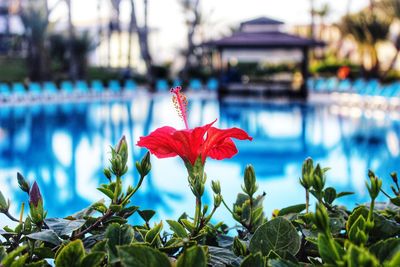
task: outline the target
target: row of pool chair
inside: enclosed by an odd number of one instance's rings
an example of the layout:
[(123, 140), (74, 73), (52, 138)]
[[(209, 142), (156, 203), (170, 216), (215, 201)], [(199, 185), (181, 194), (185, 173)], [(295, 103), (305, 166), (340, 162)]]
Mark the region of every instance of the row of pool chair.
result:
[(314, 101), (319, 102), (338, 104), (348, 106), (356, 106), (366, 108), (389, 110), (400, 110), (400, 80), (389, 84), (381, 84), (378, 80), (374, 79), (367, 80), (361, 79), (357, 79), (353, 81), (349, 80), (350, 79), (339, 80), (335, 78), (328, 78), (326, 79), (321, 78), (317, 79), (310, 79), (308, 85), (311, 92), (312, 92), (311, 97)]
[[(99, 80), (94, 80), (88, 83), (85, 81), (80, 80), (75, 82), (69, 81), (62, 81), (58, 87), (54, 82), (42, 82), (44, 83), (31, 82), (26, 86), (22, 83), (14, 83), (10, 85), (5, 83), (0, 83), (0, 103), (4, 102), (11, 103), (20, 102), (43, 101), (54, 100), (58, 101), (79, 100), (102, 97), (112, 97), (129, 96), (136, 92), (139, 87), (137, 85), (134, 80), (126, 80), (121, 83), (116, 80), (110, 80), (106, 86)], [(218, 87), (218, 81), (215, 79), (210, 79), (204, 85), (199, 79), (194, 79), (189, 82), (188, 87), (192, 91), (205, 91), (206, 88), (209, 91), (216, 91)], [(157, 93), (169, 92), (170, 86), (177, 86), (181, 84), (179, 80), (175, 80), (172, 85), (165, 80), (158, 80), (155, 85), (155, 89)]]

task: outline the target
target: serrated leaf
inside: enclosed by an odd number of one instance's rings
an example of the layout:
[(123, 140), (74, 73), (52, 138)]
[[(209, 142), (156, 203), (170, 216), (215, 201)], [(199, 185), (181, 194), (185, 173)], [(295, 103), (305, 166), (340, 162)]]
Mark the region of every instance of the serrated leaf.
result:
[(171, 263), (166, 255), (159, 251), (150, 247), (138, 245), (134, 245), (126, 246), (127, 245), (118, 247), (118, 253), (120, 257), (122, 266), (127, 267), (144, 267), (142, 266), (151, 267), (171, 267)]
[(138, 210), (138, 212), (141, 217), (145, 222), (149, 222), (153, 216), (154, 216), (156, 212), (153, 210)]
[(36, 240), (44, 241), (50, 243), (54, 245), (59, 245), (62, 243), (62, 239), (52, 230), (42, 230), (41, 232), (37, 232), (27, 235), (28, 238)]
[(261, 252), (266, 257), (270, 252), (272, 250), (277, 253), (280, 257), (285, 258), (288, 253), (296, 255), (300, 248), (300, 237), (297, 232), (294, 226), (286, 219), (282, 217), (277, 217), (277, 218), (265, 223), (258, 228), (255, 232), (250, 241), (249, 250), (253, 253)]
[(298, 205), (293, 205), (279, 210), (278, 216), (283, 216), (292, 213), (299, 213), (306, 209), (306, 204), (296, 204)]
[(98, 242), (92, 247), (91, 251), (94, 252), (106, 252), (107, 248), (106, 245), (107, 247), (107, 240), (103, 240)]
[(57, 258), (55, 259), (55, 263), (57, 267), (81, 267), (81, 262), (85, 255), (85, 252), (84, 247), (82, 241), (78, 239), (71, 242), (61, 249), (61, 251), (57, 253)]
[(207, 259), (203, 249), (199, 246), (192, 246), (194, 247), (187, 248), (179, 257), (177, 261), (176, 267), (185, 267), (189, 266), (194, 267), (206, 267), (207, 265)]
[(171, 220), (166, 220), (169, 225), (171, 229), (177, 236), (181, 238), (185, 238), (188, 237), (188, 234), (183, 226), (178, 222)]
[(45, 222), (48, 227), (52, 230), (59, 236), (67, 235), (80, 228), (84, 225), (86, 221), (82, 219), (74, 220), (68, 220), (60, 218), (48, 218), (50, 219), (45, 219)]
[(126, 245), (131, 244), (133, 240), (134, 236), (134, 231), (132, 227), (128, 225), (120, 225), (116, 223), (113, 223), (107, 227), (105, 234), (105, 238), (109, 239), (108, 240), (107, 245), (108, 253), (109, 251), (110, 262), (113, 263), (118, 260), (118, 253), (117, 246)]

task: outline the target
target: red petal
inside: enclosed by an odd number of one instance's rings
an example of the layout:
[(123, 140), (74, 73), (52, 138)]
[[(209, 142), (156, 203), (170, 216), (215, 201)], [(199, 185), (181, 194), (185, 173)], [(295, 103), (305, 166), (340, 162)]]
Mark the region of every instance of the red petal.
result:
[[(204, 144), (202, 153), (203, 161), (204, 161), (211, 151), (216, 149), (217, 151), (219, 146), (226, 146), (226, 139), (235, 138), (241, 140), (253, 140), (244, 130), (237, 128), (223, 129), (219, 129), (211, 126), (207, 133), (207, 138)], [(227, 151), (227, 155), (221, 154), (219, 155), (220, 159), (231, 157), (234, 156)]]
[(176, 129), (166, 126), (157, 129), (148, 135), (149, 136), (141, 137), (137, 143), (137, 146), (143, 147), (148, 149), (151, 153), (155, 155), (156, 157), (161, 158), (173, 157), (178, 155), (174, 144), (174, 140), (172, 136)]
[(203, 144), (204, 140), (205, 133), (209, 130), (211, 126), (215, 121), (200, 127), (197, 127), (192, 130), (183, 130), (177, 131), (173, 134), (173, 138), (175, 142), (177, 154), (183, 158), (188, 160), (193, 165), (200, 154), (200, 150)]
[(231, 139), (230, 138), (226, 138), (223, 143), (209, 150), (208, 155), (210, 157), (217, 160), (221, 160), (225, 158), (230, 158), (234, 156), (238, 151), (235, 145)]

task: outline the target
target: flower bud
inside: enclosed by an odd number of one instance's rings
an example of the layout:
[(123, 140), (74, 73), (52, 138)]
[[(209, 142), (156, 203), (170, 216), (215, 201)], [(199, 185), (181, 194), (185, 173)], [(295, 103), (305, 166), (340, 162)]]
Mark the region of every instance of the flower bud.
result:
[(243, 190), (250, 196), (251, 196), (257, 191), (258, 187), (256, 183), (256, 178), (254, 169), (252, 165), (247, 165), (245, 170), (244, 179), (244, 186)]
[(312, 185), (313, 175), (314, 169), (313, 165), (313, 161), (311, 158), (307, 158), (304, 162), (302, 166), (302, 177), (300, 178), (300, 182), (302, 186), (306, 189), (310, 189), (310, 188)]
[(140, 171), (139, 171), (141, 176), (146, 176), (150, 171), (152, 166), (151, 165), (150, 158), (150, 154), (148, 151), (142, 159), (140, 165)]
[(379, 194), (380, 190), (382, 186), (382, 180), (377, 177), (372, 171), (369, 171), (368, 175), (370, 179), (370, 184), (366, 183), (367, 188), (369, 192), (370, 196), (372, 200), (375, 200)]
[(25, 192), (29, 194), (30, 187), (29, 184), (22, 175), (18, 171), (17, 174), (17, 178), (20, 189)]
[(103, 172), (107, 179), (111, 181), (111, 173), (109, 169), (108, 168), (104, 168)]
[(321, 192), (323, 189), (325, 185), (325, 177), (324, 173), (319, 164), (318, 163), (314, 171), (314, 176), (312, 182), (312, 184), (314, 188), (317, 192)]
[(397, 174), (396, 172), (392, 172), (390, 175), (392, 179), (394, 182), (394, 183), (398, 183), (398, 179)]
[(233, 244), (233, 251), (236, 256), (243, 256), (247, 255), (247, 251), (246, 244), (243, 242), (236, 236), (234, 239)]
[(0, 212), (7, 212), (9, 208), (9, 201), (7, 202), (4, 196), (0, 190)]
[(29, 193), (29, 200), (30, 212), (32, 220), (35, 224), (41, 224), (45, 218), (46, 214), (43, 209), (43, 200), (41, 195), (40, 190), (36, 182), (37, 181), (35, 181), (32, 186)]
[(314, 216), (314, 222), (318, 229), (323, 232), (327, 232), (329, 229), (329, 217), (326, 208), (321, 204), (317, 204), (316, 208), (316, 212)]
[(214, 196), (214, 205), (215, 207), (219, 207), (221, 204), (222, 200), (222, 196), (219, 194), (215, 195)]
[(220, 183), (219, 181), (212, 181), (212, 189), (214, 193), (218, 195), (219, 194), (221, 194), (221, 190)]

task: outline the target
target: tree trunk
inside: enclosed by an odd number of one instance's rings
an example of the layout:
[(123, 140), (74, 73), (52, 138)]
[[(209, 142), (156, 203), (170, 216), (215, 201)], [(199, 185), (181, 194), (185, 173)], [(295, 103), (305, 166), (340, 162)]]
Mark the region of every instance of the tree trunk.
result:
[(191, 60), (191, 56), (193, 55), (194, 45), (193, 39), (196, 28), (199, 23), (200, 15), (198, 8), (199, 8), (199, 4), (200, 0), (196, 0), (196, 1), (193, 7), (194, 18), (189, 27), (187, 38), (188, 47), (187, 48), (186, 55), (186, 59), (182, 75), (183, 75), (183, 79), (187, 80), (189, 78), (188, 76), (188, 72), (191, 67), (192, 67)]
[(72, 20), (72, 13), (71, 0), (65, 0), (66, 2), (67, 7), (68, 11), (68, 38), (67, 53), (69, 56), (69, 73), (70, 79), (75, 80), (78, 78), (77, 75), (78, 72), (77, 67), (77, 62), (75, 53), (73, 47), (75, 40), (75, 35), (74, 28)]

